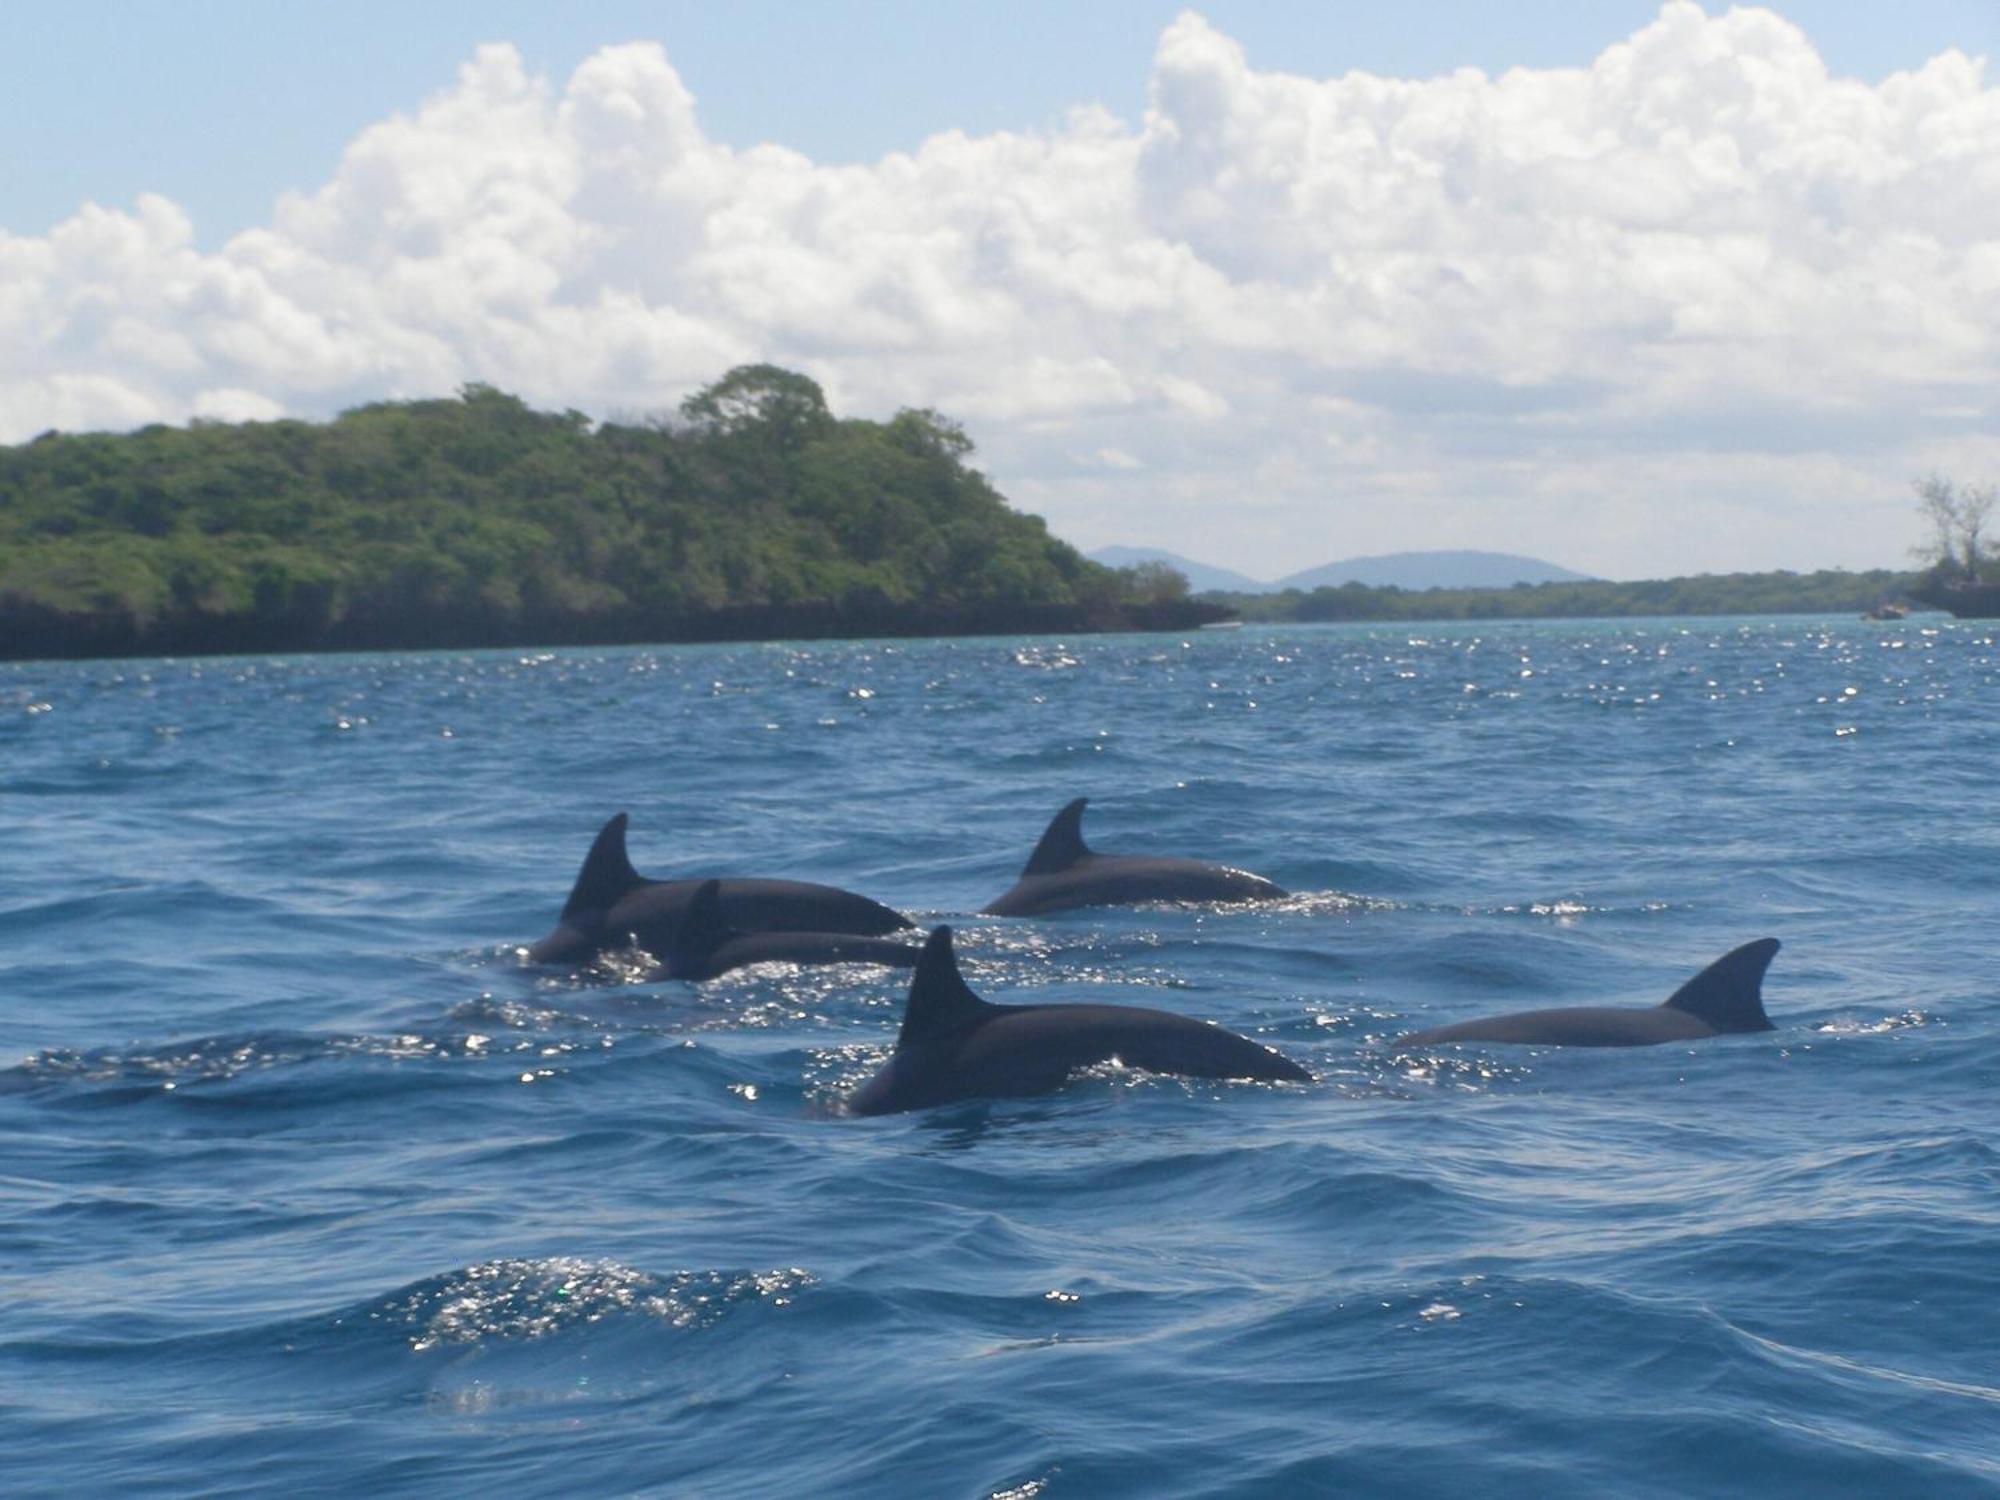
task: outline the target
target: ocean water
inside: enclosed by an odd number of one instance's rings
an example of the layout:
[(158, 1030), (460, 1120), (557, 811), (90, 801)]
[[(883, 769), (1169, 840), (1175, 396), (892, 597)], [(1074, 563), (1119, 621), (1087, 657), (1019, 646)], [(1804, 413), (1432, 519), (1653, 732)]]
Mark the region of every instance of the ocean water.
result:
[[(1956, 1496), (2000, 1493), (2000, 925), (1995, 924), (2000, 647), (1987, 625), (1823, 619), (1273, 628), (1157, 636), (0, 665), (0, 1494), (17, 1495), (1378, 1496)], [(892, 1045), (906, 981), (882, 970), (759, 968), (700, 985), (527, 968), (519, 949), (550, 928), (595, 829), (623, 809), (646, 874), (775, 874), (837, 882), (958, 930), (970, 982), (993, 999), (1135, 1002), (1222, 1021), (1307, 1063), (1312, 1086), (1209, 1083), (1100, 1070), (1049, 1096), (861, 1120), (838, 1107)], [(1784, 941), (1764, 988), (1776, 1032), (1635, 1050), (1396, 1046), (1399, 1032), (1531, 1005), (1657, 1002), (1711, 958), (1763, 934)], [(1097, 848), (1200, 855), (1261, 871), (1299, 894), (1279, 905), (983, 918), (1059, 805), (1082, 794)]]

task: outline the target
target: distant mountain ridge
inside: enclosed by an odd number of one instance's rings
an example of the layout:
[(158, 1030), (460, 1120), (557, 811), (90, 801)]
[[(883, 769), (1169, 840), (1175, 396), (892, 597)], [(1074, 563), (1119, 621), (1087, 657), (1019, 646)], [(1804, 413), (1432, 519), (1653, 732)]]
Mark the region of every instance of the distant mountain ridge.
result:
[(1506, 588), (1518, 583), (1587, 582), (1591, 576), (1534, 558), (1513, 554), (1472, 550), (1413, 551), (1345, 559), (1291, 574), (1273, 582), (1259, 581), (1234, 571), (1196, 562), (1163, 549), (1112, 545), (1087, 554), (1092, 560), (1118, 568), (1149, 561), (1161, 562), (1185, 574), (1193, 592), (1220, 591), (1263, 593), (1295, 588), (1305, 591), (1348, 583), (1415, 590), (1438, 588)]
[(1404, 552), (1347, 559), (1289, 575), (1279, 580), (1276, 587), (1306, 590), (1355, 582), (1369, 587), (1396, 587), (1405, 589), (1510, 587), (1517, 583), (1531, 584), (1587, 581), (1590, 576), (1538, 559), (1515, 554), (1470, 550)]
[(1091, 560), (1107, 566), (1122, 568), (1148, 562), (1162, 562), (1187, 577), (1191, 591), (1197, 593), (1213, 591), (1259, 593), (1273, 591), (1276, 586), (1228, 569), (1201, 563), (1162, 549), (1113, 545), (1086, 554)]

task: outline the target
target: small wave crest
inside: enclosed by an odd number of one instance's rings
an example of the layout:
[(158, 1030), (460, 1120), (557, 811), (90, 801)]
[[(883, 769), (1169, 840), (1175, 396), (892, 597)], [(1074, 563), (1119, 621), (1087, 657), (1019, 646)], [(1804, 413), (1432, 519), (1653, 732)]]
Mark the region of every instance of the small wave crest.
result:
[(761, 1301), (784, 1307), (816, 1279), (800, 1267), (758, 1272), (694, 1271), (657, 1275), (610, 1260), (552, 1257), (490, 1261), (414, 1283), (383, 1299), (350, 1312), (343, 1319), (392, 1328), (419, 1354), (447, 1345), (471, 1345), (497, 1340), (533, 1340), (616, 1316), (650, 1319), (679, 1330), (714, 1325), (736, 1304)]
[(1625, 905), (1600, 903), (1575, 895), (1564, 895), (1503, 904), (1489, 909), (1465, 908), (1463, 914), (1473, 916), (1489, 914), (1504, 916), (1527, 916), (1549, 919), (1565, 925), (1587, 917), (1650, 916), (1672, 911), (1672, 903), (1656, 900)]
[(1872, 1036), (1935, 1025), (1935, 1018), (1921, 1010), (1911, 1009), (1899, 1013), (1870, 1019), (1856, 1018), (1842, 1018), (1820, 1024), (1812, 1029), (1824, 1034), (1836, 1037), (1859, 1036)]
[[(552, 1061), (583, 1052), (600, 1053), (616, 1045), (609, 1035), (564, 1039), (504, 1032), (496, 1025), (493, 1031), (330, 1033), (264, 1032), (220, 1035), (132, 1048), (47, 1048), (0, 1072), (0, 1094), (25, 1094), (67, 1089), (85, 1091), (103, 1102), (116, 1103), (161, 1095), (198, 1095), (258, 1074), (325, 1063), (487, 1063), (511, 1075), (523, 1057), (533, 1058), (540, 1073), (552, 1071)], [(291, 1103), (305, 1102), (311, 1093), (302, 1089), (284, 1096)]]

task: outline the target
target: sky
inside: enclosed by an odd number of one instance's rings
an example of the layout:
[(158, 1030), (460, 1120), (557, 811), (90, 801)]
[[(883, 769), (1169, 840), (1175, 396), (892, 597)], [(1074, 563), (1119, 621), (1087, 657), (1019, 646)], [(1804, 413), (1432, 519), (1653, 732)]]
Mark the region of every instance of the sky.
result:
[(0, 6), (0, 50), (15, 63), (0, 103), (0, 440), (195, 418), (325, 417), (365, 400), (445, 394), (473, 380), (602, 417), (666, 410), (737, 363), (767, 360), (812, 374), (842, 416), (932, 406), (964, 422), (998, 488), (1077, 545), (1154, 545), (1267, 578), (1347, 555), (1437, 547), (1519, 551), (1610, 578), (1769, 568), (1902, 566), (1920, 535), (1909, 482), (1936, 471), (1976, 484), (2000, 479), (2000, 0), (1785, 0), (1762, 10), (1705, 3), (1164, 4), (672, 3), (193, 4)]

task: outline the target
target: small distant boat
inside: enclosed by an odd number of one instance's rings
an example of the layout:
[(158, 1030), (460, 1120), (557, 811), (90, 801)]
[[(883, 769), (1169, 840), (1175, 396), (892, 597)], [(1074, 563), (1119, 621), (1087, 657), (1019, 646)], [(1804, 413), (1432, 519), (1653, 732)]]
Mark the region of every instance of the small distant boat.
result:
[(1862, 619), (1873, 621), (1889, 621), (1906, 619), (1910, 611), (1908, 606), (1900, 603), (1884, 601), (1863, 614)]
[(1214, 621), (1201, 624), (1198, 628), (1202, 630), (1233, 630), (1242, 628), (1244, 622), (1240, 619), (1228, 619), (1226, 620)]

